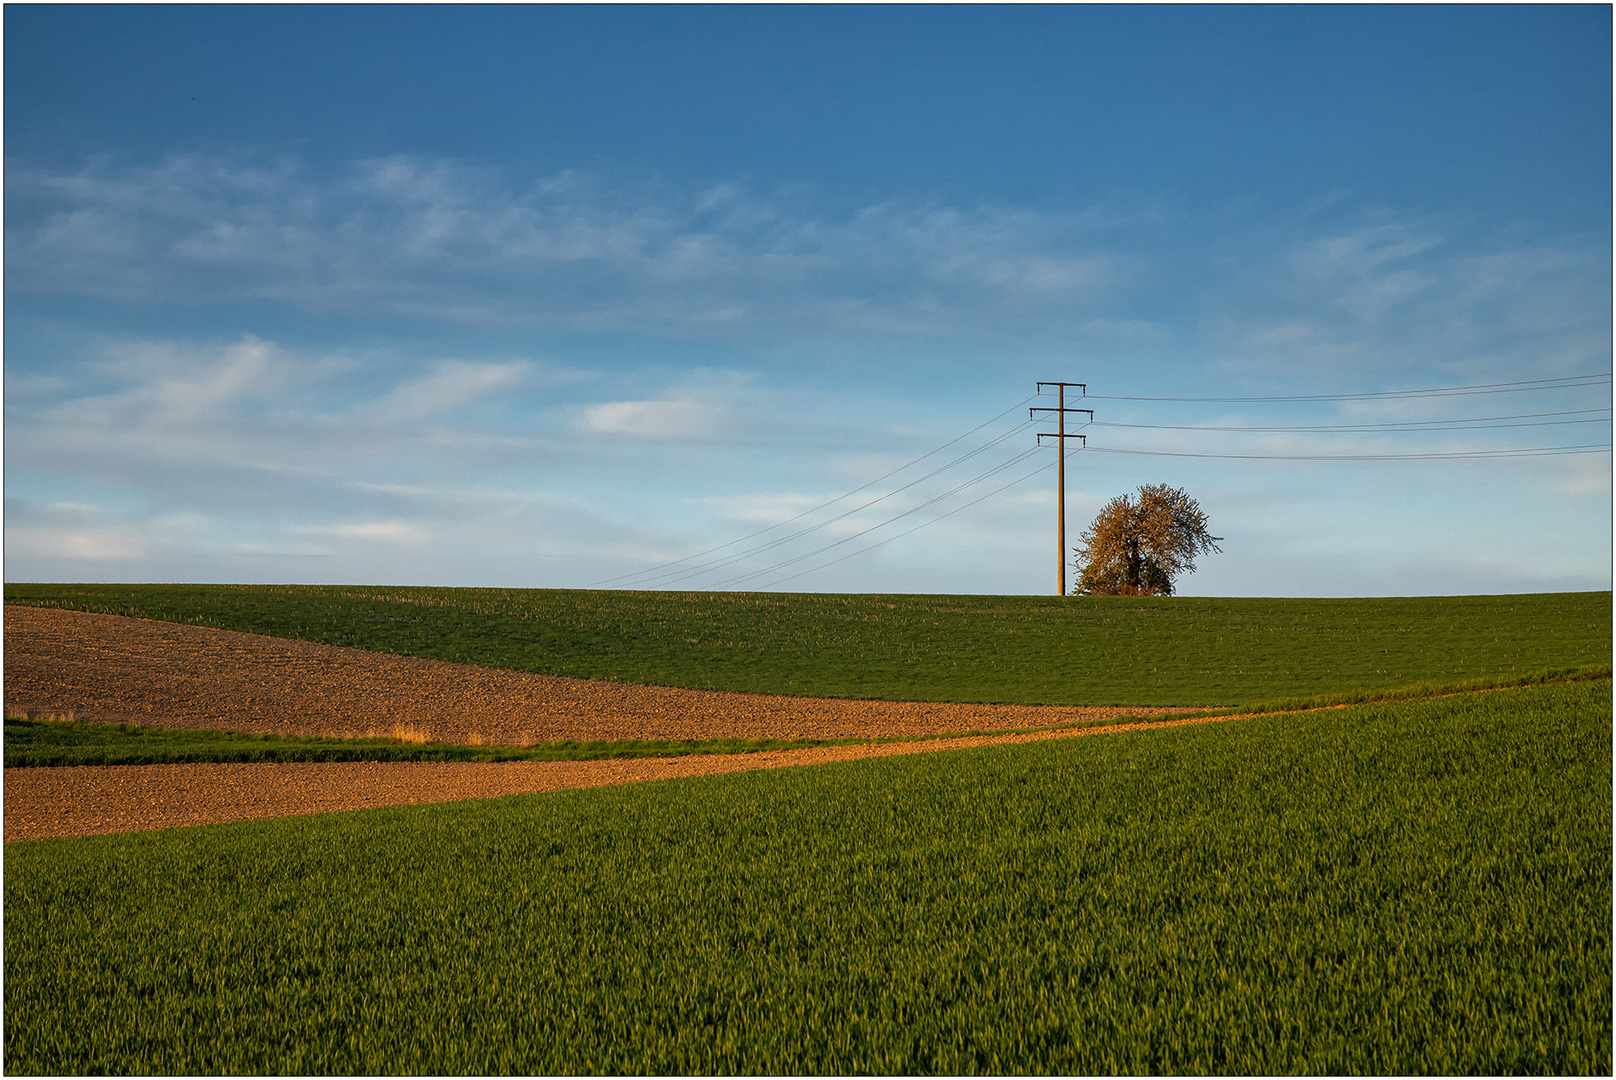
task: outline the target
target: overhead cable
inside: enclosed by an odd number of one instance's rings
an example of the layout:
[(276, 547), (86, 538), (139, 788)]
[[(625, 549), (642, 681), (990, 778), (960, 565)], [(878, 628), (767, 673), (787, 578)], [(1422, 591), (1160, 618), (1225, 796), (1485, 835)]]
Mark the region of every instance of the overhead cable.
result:
[(744, 581), (770, 574), (843, 545), (918, 512), (1019, 463), (1039, 451), (1040, 447), (1034, 446), (981, 474), (890, 518), (817, 549), (788, 559), (769, 567), (747, 573), (720, 583), (713, 588), (726, 588)]
[(703, 564), (642, 579), (646, 583), (668, 584), (685, 580), (740, 561), (802, 538), (870, 507), (876, 505), (945, 471), (983, 452), (1021, 432), (1036, 422), (1029, 419), (984, 444), (918, 478), (887, 493), (815, 524), (757, 546)]
[(1085, 394), (1085, 399), (1156, 402), (1198, 402), (1202, 403), (1239, 402), (1254, 403), (1317, 402), (1357, 400), (1382, 400), (1527, 392), (1606, 385), (1613, 381), (1610, 373), (1597, 374), (1549, 379), (1435, 388), (1430, 389), (1339, 394), (1228, 397), (1151, 397)]
[(1539, 420), (1527, 423), (1492, 423), (1498, 421), (1526, 420), (1534, 417), (1575, 416), (1593, 413), (1611, 413), (1609, 408), (1486, 417), (1423, 421), (1401, 421), (1378, 423), (1251, 426), (1235, 425), (1183, 425), (1141, 424), (1095, 421), (1092, 426), (1135, 429), (1221, 432), (1302, 432), (1325, 431), (1348, 432), (1408, 432), (1553, 426), (1574, 424), (1611, 423), (1610, 415), (1570, 420)]
[(763, 590), (826, 568), (894, 541), (964, 510), (1046, 471), (1054, 466), (1055, 462), (1051, 461), (1039, 466), (1030, 472), (1004, 485), (893, 536), (882, 539), (856, 551), (845, 554), (820, 565), (772, 581), (758, 588)]
[(1219, 454), (1136, 450), (1088, 445), (1085, 450), (1102, 453), (1142, 456), (1250, 460), (1322, 461), (1331, 460), (1427, 460), (1532, 457), (1609, 452), (1613, 449), (1610, 443), (1551, 447), (1545, 447), (1482, 451), (1462, 451), (1404, 454), (1314, 455)]
[(972, 429), (890, 472), (846, 493), (790, 518), (723, 544), (683, 558), (634, 572), (600, 580), (583, 587), (589, 588), (654, 574), (659, 571), (680, 565), (776, 530), (836, 504), (912, 467), (985, 428), (1036, 399), (1036, 393)]

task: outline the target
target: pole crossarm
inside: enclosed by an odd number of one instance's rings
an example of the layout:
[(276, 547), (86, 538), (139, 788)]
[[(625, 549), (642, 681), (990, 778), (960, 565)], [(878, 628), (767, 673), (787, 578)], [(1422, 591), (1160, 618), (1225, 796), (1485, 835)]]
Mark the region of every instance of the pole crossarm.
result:
[(1094, 411), (1089, 409), (1069, 408), (1064, 405), (1067, 388), (1075, 388), (1080, 398), (1086, 395), (1086, 384), (1060, 381), (1039, 381), (1036, 387), (1040, 395), (1045, 387), (1057, 388), (1057, 407), (1034, 407), (1029, 410), (1029, 419), (1036, 419), (1039, 412), (1053, 413), (1058, 427), (1057, 433), (1037, 433), (1038, 445), (1042, 445), (1042, 438), (1049, 437), (1057, 439), (1058, 458), (1057, 481), (1057, 519), (1058, 595), (1065, 596), (1067, 591), (1065, 552), (1066, 515), (1065, 506), (1065, 471), (1066, 443), (1069, 438), (1077, 438), (1086, 448), (1086, 436), (1074, 433), (1068, 433), (1064, 427), (1067, 413), (1085, 413), (1089, 423), (1093, 423)]

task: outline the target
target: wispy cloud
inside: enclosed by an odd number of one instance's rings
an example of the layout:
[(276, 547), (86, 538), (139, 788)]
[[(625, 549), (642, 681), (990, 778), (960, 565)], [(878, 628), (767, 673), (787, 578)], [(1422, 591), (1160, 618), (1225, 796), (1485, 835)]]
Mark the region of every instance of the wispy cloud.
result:
[(21, 565), (47, 563), (114, 570), (121, 566), (136, 566), (167, 553), (205, 547), (219, 539), (217, 530), (204, 514), (172, 509), (133, 515), (113, 514), (89, 502), (43, 502), (7, 495), (5, 536), (7, 555)]
[(618, 435), (641, 439), (715, 439), (729, 434), (735, 426), (733, 417), (720, 403), (689, 399), (604, 402), (583, 407), (581, 429), (590, 435)]
[(349, 524), (325, 525), (305, 525), (287, 526), (286, 533), (296, 536), (330, 537), (338, 539), (401, 544), (416, 544), (425, 539), (426, 531), (417, 523), (398, 521), (380, 521)]
[(134, 420), (151, 427), (188, 426), (232, 416), (244, 403), (277, 401), (310, 369), (293, 361), (273, 345), (248, 334), (236, 342), (217, 347), (187, 345), (158, 341), (131, 342), (127, 347), (110, 351), (94, 366), (127, 388), (112, 393), (81, 398), (74, 405), (81, 421), (100, 427)]
[(144, 557), (153, 546), (142, 530), (104, 521), (94, 505), (80, 503), (58, 503), (32, 506), (14, 501), (9, 501), (6, 543), (10, 556), (25, 561), (41, 557), (95, 563), (128, 561)]
[[(148, 168), (97, 163), (74, 172), (8, 168), (7, 284), (13, 296), (74, 295), (138, 305), (260, 301), (304, 311), (376, 314), (468, 326), (801, 340), (804, 334), (988, 337), (1063, 346), (1100, 344), (1222, 363), (1225, 372), (1312, 377), (1337, 370), (1561, 373), (1608, 364), (1610, 272), (1607, 237), (1513, 238), (1504, 227), (1491, 241), (1432, 218), (1404, 218), (1337, 203), (1280, 226), (1214, 225), (1160, 208), (1069, 211), (895, 200), (837, 212), (800, 189), (759, 193), (731, 183), (703, 190), (623, 185), (572, 171), (516, 186), (491, 171), (413, 156), (362, 161), (322, 174), (289, 160), (266, 165), (180, 156)], [(401, 394), (388, 408), (433, 410), (437, 389), (470, 392), (484, 380), (519, 379), (519, 372), (464, 369)]]
[[(7, 402), (7, 544), (16, 562), (75, 579), (92, 572), (240, 576), (246, 566), (267, 566), (266, 575), (365, 576), (384, 566), (418, 579), (421, 565), (453, 562), (471, 576), (493, 561), (504, 567), (566, 557), (570, 565), (616, 567), (624, 557), (657, 558), (674, 549), (655, 521), (624, 520), (573, 492), (618, 482), (613, 462), (634, 453), (626, 444), (654, 440), (699, 444), (745, 434), (731, 406), (744, 377), (683, 372), (684, 386), (647, 400), (586, 403), (593, 384), (582, 373), (533, 361), (411, 361), (397, 356), (311, 352), (251, 336), (225, 342), (115, 339), (60, 369), (53, 382)], [(562, 406), (549, 398), (558, 388), (586, 401)], [(55, 492), (81, 493), (69, 502)]]
[(959, 329), (1031, 319), (1067, 324), (1142, 277), (1143, 260), (1111, 250), (1100, 236), (1109, 223), (1093, 214), (1036, 213), (991, 205), (971, 208), (885, 203), (838, 215), (816, 212), (790, 192), (759, 196), (727, 184), (704, 191), (614, 187), (579, 173), (565, 173), (516, 189), (487, 172), (446, 162), (400, 157), (355, 163), (333, 176), (315, 176), (291, 161), (262, 167), (190, 156), (143, 168), (99, 164), (71, 174), (16, 167), (8, 169), (8, 287), (27, 293), (63, 293), (142, 303), (266, 300), (309, 310), (365, 310), (466, 322), (722, 332), (737, 327)]
[[(800, 192), (617, 186), (569, 172), (517, 189), (489, 172), (411, 157), (362, 162), (325, 176), (288, 162), (259, 168), (193, 156), (146, 169), (98, 165), (71, 173), (8, 169), (8, 313), (47, 297), (89, 298), (158, 314), (237, 311), (334, 312), (435, 322), (442, 352), (379, 338), (298, 345), (232, 330), (213, 340), (109, 339), (87, 352), (11, 349), (6, 371), (7, 551), (38, 578), (114, 572), (153, 579), (415, 580), (578, 584), (687, 554), (801, 512), (813, 491), (855, 488), (996, 413), (1053, 371), (1071, 371), (1103, 394), (1186, 394), (1355, 390), (1544, 377), (1609, 369), (1609, 238), (1480, 236), (1442, 221), (1368, 214), (1343, 203), (1251, 235), (1158, 210), (1136, 216), (896, 201), (835, 212)], [(1037, 588), (1047, 556), (1048, 490), (1029, 484), (800, 585), (938, 588), (942, 551), (984, 567), (964, 588)], [(1483, 547), (1506, 513), (1523, 533), (1571, 513), (1608, 549), (1608, 457), (1543, 459), (1442, 474), (1488, 508), (1462, 542)], [(1214, 433), (1112, 428), (1093, 442), (1160, 451), (1292, 454), (1527, 446), (1505, 434)], [(1264, 511), (1326, 535), (1448, 534), (1426, 498), (1365, 481), (1338, 520), (1274, 494)], [(1247, 465), (1090, 455), (1069, 504), (1074, 520), (1128, 485), (1202, 475), (1209, 500)], [(1287, 411), (1292, 420), (1436, 419), (1471, 400), (1359, 402)], [(1264, 409), (1165, 408), (1109, 402), (1100, 417), (1121, 423), (1273, 424)], [(872, 510), (814, 533), (836, 539), (879, 521)], [(1246, 582), (1264, 580), (1255, 555)]]
[(469, 363), (457, 361), (439, 361), (430, 373), (400, 384), (364, 410), (374, 418), (389, 420), (411, 420), (451, 411), (520, 385), (531, 366), (523, 363)]
[(1226, 258), (1227, 278), (1207, 284), (1200, 301), (1207, 311), (1207, 343), (1231, 373), (1310, 380), (1331, 376), (1429, 378), (1434, 371), (1460, 375), (1459, 382), (1555, 376), (1608, 369), (1611, 351), (1609, 239), (1578, 237), (1513, 245), (1501, 240), (1492, 250), (1444, 234), (1438, 226), (1427, 222), (1378, 220), (1271, 237), (1271, 245)]

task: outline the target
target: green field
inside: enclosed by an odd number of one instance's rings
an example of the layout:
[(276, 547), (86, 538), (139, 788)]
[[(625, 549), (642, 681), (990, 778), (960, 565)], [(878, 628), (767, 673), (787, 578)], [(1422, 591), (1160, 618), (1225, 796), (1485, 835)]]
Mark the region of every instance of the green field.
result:
[(489, 801), (6, 845), (5, 1070), (12, 1073), (979, 1073), (1609, 1073), (1611, 1069), (1611, 696), (1604, 680), (1146, 732)]
[(1610, 662), (1612, 642), (1611, 593), (1359, 599), (912, 596), (398, 588), (392, 587), (7, 584), (5, 603), (45, 605), (187, 623), (494, 667), (661, 685), (854, 698), (1058, 704), (1233, 705), (1282, 697), (1509, 675)]
[(1163, 721), (1184, 717), (1303, 711), (1350, 704), (1418, 700), (1474, 691), (1605, 680), (1611, 677), (1610, 663), (1440, 684), (1424, 683), (1382, 690), (1362, 690), (1252, 703), (1236, 708), (1152, 712), (1147, 718), (1134, 714), (1039, 727), (876, 738), (794, 739), (619, 740), (609, 741), (564, 740), (520, 745), (459, 745), (378, 737), (345, 738), (265, 734), (94, 722), (58, 717), (6, 716), (4, 727), (4, 764), (5, 768), (98, 765), (382, 761), (552, 761), (742, 753), (862, 743), (908, 742), (983, 734), (1020, 733), (1129, 724), (1144, 719)]
[[(1340, 600), (860, 596), (308, 587), (7, 585), (5, 600), (170, 620), (491, 666), (680, 686), (891, 699), (1154, 705), (1378, 703), (1177, 729), (486, 801), (6, 845), (6, 1072), (593, 1073), (1609, 1073), (1611, 1068), (1611, 594)], [(444, 747), (7, 720), (5, 764), (213, 760), (476, 760), (764, 749), (764, 744), (552, 744), (533, 748)], [(1535, 681), (1555, 684), (1436, 698), (1436, 692)]]
[(385, 738), (336, 738), (249, 734), (237, 732), (6, 717), (4, 727), (4, 764), (6, 768), (51, 766), (364, 761), (542, 761), (681, 756), (693, 754), (740, 753), (831, 745), (874, 740), (757, 740), (735, 739), (683, 740), (558, 741), (526, 746), (471, 746), (411, 742)]

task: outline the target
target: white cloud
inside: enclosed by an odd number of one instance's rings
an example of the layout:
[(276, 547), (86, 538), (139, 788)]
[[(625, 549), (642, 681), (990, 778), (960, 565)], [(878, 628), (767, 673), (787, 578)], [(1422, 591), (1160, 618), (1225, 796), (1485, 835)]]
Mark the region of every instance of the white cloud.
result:
[(107, 373), (135, 385), (120, 393), (80, 400), (81, 417), (91, 423), (113, 422), (119, 417), (140, 416), (146, 424), (181, 425), (227, 417), (236, 406), (248, 400), (271, 400), (283, 394), (294, 375), (295, 363), (270, 344), (248, 335), (236, 343), (217, 348), (178, 347), (168, 342), (138, 342), (109, 356), (100, 366)]
[(6, 529), (6, 546), (12, 559), (44, 558), (80, 562), (130, 561), (142, 558), (150, 552), (150, 544), (131, 530), (120, 528), (28, 526), (24, 525)]
[[(7, 523), (8, 552), (27, 575), (70, 578), (90, 564), (149, 579), (405, 580), (446, 583), (581, 584), (720, 543), (823, 501), (802, 492), (852, 488), (951, 438), (1031, 389), (1032, 378), (1087, 378), (1096, 394), (1241, 393), (1211, 377), (1249, 377), (1255, 393), (1371, 389), (1529, 378), (1609, 369), (1609, 240), (1583, 237), (1477, 240), (1437, 221), (1315, 215), (1308, 224), (1232, 241), (1184, 219), (1139, 223), (1080, 213), (898, 202), (830, 212), (793, 193), (615, 187), (569, 172), (517, 189), (492, 175), (446, 163), (394, 157), (319, 177), (292, 163), (254, 169), (194, 157), (143, 170), (97, 166), (74, 173), (8, 171), (8, 286), (12, 312), (37, 296), (95, 297), (163, 316), (272, 310), (323, 332), (314, 312), (461, 325), (447, 357), (374, 345), (295, 346), (233, 331), (213, 342), (119, 339), (86, 362), (37, 361), (13, 345), (7, 368), (7, 490), (38, 495)], [(1459, 547), (1503, 550), (1501, 535), (1578, 534), (1564, 579), (1594, 581), (1608, 569), (1608, 456), (1453, 468), (1421, 489), (1400, 466), (1305, 474), (1344, 509), (1323, 511), (1303, 492), (1228, 515), (1295, 525), (1285, 537), (1232, 542), (1226, 590), (1264, 589), (1263, 560), (1312, 550), (1316, 565), (1292, 557), (1297, 591), (1330, 591), (1336, 549), (1391, 542), (1424, 551), (1384, 571), (1388, 590)], [(809, 587), (1043, 589), (1051, 486), (1040, 479), (797, 585)], [(1213, 493), (1234, 474), (1280, 490), (1284, 466), (1086, 456), (1068, 502), (1073, 522), (1134, 483), (1168, 481)], [(1410, 449), (1411, 437), (1277, 432), (1236, 436), (1110, 429), (1094, 442), (1187, 452), (1312, 453)], [(1421, 419), (1515, 411), (1458, 400), (1357, 402), (1288, 412), (1304, 421)], [(1274, 422), (1265, 406), (1167, 419), (1162, 408), (1107, 403), (1097, 419), (1213, 424)], [(801, 547), (839, 539), (930, 498), (934, 486), (827, 525)], [(511, 330), (573, 356), (569, 369), (509, 354)], [(1497, 432), (1425, 438), (1431, 447), (1526, 445)], [(1329, 552), (1306, 548), (1299, 535), (1341, 537)], [(1451, 490), (1454, 506), (1439, 514), (1427, 496)], [(1526, 568), (1536, 556), (1509, 550), (1498, 558)], [(1202, 229), (1164, 246), (1156, 233)], [(1357, 476), (1359, 491), (1337, 491), (1338, 477)], [(464, 325), (492, 327), (489, 346)]]
[(366, 411), (376, 417), (391, 420), (417, 419), (435, 413), (448, 412), (520, 384), (527, 372), (528, 365), (520, 363), (468, 363), (456, 361), (446, 361), (437, 363), (430, 374), (403, 383), (369, 406)]
[(89, 564), (134, 564), (184, 544), (185, 538), (207, 534), (211, 523), (196, 514), (162, 513), (131, 519), (107, 513), (93, 503), (75, 501), (44, 503), (8, 497), (6, 504), (5, 553), (16, 565), (45, 560), (66, 565)]
[(1225, 359), (1224, 368), (1237, 375), (1350, 385), (1362, 380), (1411, 379), (1420, 387), (1446, 372), (1445, 384), (1555, 376), (1608, 369), (1611, 358), (1609, 242), (1574, 236), (1552, 243), (1512, 244), (1503, 241), (1489, 250), (1444, 234), (1426, 222), (1385, 220), (1281, 237), (1230, 266), (1224, 282), (1208, 282), (1202, 304), (1213, 313), (1206, 322), (1206, 339)]
[(93, 165), (73, 174), (14, 167), (8, 171), (7, 284), (18, 292), (92, 296), (124, 303), (268, 300), (308, 310), (385, 312), (461, 322), (692, 330), (781, 328), (1019, 330), (1028, 319), (1065, 326), (1142, 274), (1143, 260), (1103, 249), (1095, 215), (889, 203), (828, 216), (787, 191), (763, 198), (732, 187), (701, 192), (614, 188), (582, 174), (565, 173), (516, 189), (486, 172), (448, 162), (404, 157), (356, 162), (334, 176), (316, 176), (291, 161), (257, 167), (192, 156), (145, 168)]
[(587, 406), (582, 409), (581, 430), (593, 435), (623, 436), (634, 439), (691, 439), (704, 440), (722, 437), (732, 431), (735, 425), (727, 409), (716, 403), (687, 399), (606, 402)]
[[(60, 386), (46, 400), (7, 400), (8, 477), (21, 469), (78, 469), (138, 489), (164, 478), (177, 489), (192, 485), (249, 498), (253, 493), (315, 484), (357, 474), (379, 485), (400, 482), (390, 470), (415, 462), (475, 460), (529, 451), (544, 438), (530, 426), (490, 425), (489, 418), (518, 412), (520, 398), (586, 382), (582, 373), (532, 362), (415, 361), (385, 353), (307, 352), (248, 336), (232, 343), (117, 339), (100, 344), (76, 364), (58, 364)], [(472, 418), (455, 415), (462, 409), (487, 406)]]
[(400, 521), (378, 521), (364, 523), (329, 525), (304, 525), (288, 526), (285, 530), (288, 534), (298, 536), (322, 536), (345, 540), (399, 544), (417, 544), (426, 539), (427, 531), (419, 524)]
[[(1607, 454), (1567, 456), (1546, 479), (1553, 494), (1570, 498), (1580, 498), (1592, 495), (1610, 496), (1613, 484), (1611, 460)], [(1607, 427), (1598, 437), (1603, 440), (1611, 438)]]
[(840, 492), (815, 495), (785, 492), (779, 493), (705, 497), (702, 502), (719, 510), (726, 519), (748, 526), (773, 526), (786, 522), (835, 498)]
[[(260, 301), (309, 312), (395, 316), (467, 325), (804, 341), (823, 335), (1012, 340), (1216, 361), (1230, 374), (1312, 381), (1443, 371), (1481, 378), (1502, 372), (1563, 373), (1610, 363), (1608, 238), (1581, 236), (1478, 239), (1436, 219), (1366, 213), (1338, 203), (1283, 229), (1249, 230), (1181, 220), (1157, 208), (1126, 214), (892, 201), (832, 212), (803, 191), (752, 192), (732, 183), (701, 190), (615, 185), (574, 171), (515, 186), (491, 172), (441, 160), (401, 157), (356, 162), (321, 175), (291, 160), (261, 165), (190, 156), (143, 168), (96, 164), (72, 173), (13, 167), (7, 173), (7, 285), (13, 296), (88, 296), (128, 304)], [(485, 365), (444, 371), (376, 408), (405, 418), (440, 411), (439, 396), (508, 390), (519, 371)], [(175, 388), (203, 396), (228, 386)]]

